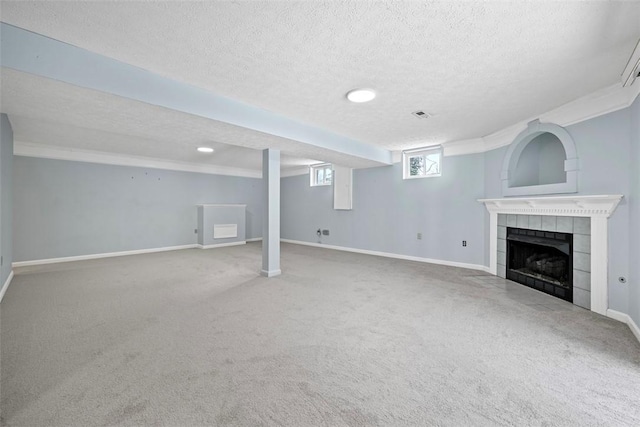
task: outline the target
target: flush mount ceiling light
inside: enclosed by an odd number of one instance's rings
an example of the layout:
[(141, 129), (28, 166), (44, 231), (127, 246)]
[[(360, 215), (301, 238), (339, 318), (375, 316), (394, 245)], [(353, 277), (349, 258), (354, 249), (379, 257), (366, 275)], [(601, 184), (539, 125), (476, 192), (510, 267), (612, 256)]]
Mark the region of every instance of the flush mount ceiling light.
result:
[(350, 91), (346, 95), (347, 99), (352, 102), (357, 103), (361, 103), (368, 102), (372, 100), (376, 97), (376, 92), (371, 89), (355, 89)]
[(207, 153), (213, 153), (214, 151), (214, 149), (209, 147), (198, 147), (197, 150), (198, 152)]

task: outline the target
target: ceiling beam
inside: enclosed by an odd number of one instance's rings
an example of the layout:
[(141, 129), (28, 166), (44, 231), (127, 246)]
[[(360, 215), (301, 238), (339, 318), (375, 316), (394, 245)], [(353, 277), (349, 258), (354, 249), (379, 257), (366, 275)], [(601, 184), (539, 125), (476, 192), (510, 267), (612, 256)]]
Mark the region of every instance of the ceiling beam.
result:
[[(317, 147), (387, 165), (392, 163), (392, 153), (388, 150), (309, 125), (272, 112), (212, 93), (204, 89), (164, 77), (143, 69), (4, 23), (0, 23), (0, 64), (4, 67), (131, 99), (273, 135)], [(232, 141), (218, 141), (232, 144)]]

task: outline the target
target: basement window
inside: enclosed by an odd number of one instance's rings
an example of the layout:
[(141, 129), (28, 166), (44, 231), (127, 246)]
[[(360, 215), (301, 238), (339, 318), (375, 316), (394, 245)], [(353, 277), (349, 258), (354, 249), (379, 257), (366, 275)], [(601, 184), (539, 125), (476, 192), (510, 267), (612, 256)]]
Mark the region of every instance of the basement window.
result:
[(403, 179), (408, 179), (432, 177), (436, 177), (441, 176), (442, 146), (431, 147), (421, 148), (403, 151)]
[(323, 164), (314, 165), (310, 166), (310, 186), (327, 186), (332, 184), (332, 165), (327, 163)]

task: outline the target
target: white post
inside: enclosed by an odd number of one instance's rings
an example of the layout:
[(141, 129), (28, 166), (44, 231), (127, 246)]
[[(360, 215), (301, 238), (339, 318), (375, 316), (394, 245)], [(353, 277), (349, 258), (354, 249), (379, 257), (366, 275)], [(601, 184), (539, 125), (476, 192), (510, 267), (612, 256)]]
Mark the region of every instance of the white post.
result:
[(261, 275), (268, 277), (276, 276), (281, 274), (280, 265), (280, 150), (266, 149), (263, 152), (263, 223), (262, 258), (262, 266)]

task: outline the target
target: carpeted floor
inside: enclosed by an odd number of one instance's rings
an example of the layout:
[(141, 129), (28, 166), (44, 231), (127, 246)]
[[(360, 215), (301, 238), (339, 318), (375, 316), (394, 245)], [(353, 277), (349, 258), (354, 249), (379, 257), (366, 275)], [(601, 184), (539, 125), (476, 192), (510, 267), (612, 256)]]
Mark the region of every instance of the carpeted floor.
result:
[(1, 305), (1, 389), (2, 423), (11, 426), (165, 425), (170, 426), (274, 426), (587, 425), (640, 426), (640, 345), (625, 325), (513, 283), (475, 271), (284, 244), (282, 248), (282, 276), (270, 279), (259, 277), (260, 243), (206, 250), (188, 250), (18, 269)]

